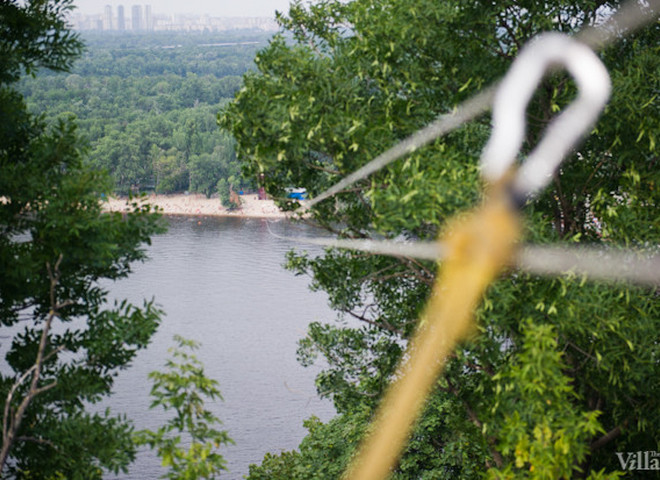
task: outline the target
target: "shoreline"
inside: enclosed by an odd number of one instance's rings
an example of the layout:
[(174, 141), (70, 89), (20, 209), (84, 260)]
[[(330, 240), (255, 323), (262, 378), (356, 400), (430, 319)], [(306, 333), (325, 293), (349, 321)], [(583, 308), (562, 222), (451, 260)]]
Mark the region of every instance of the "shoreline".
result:
[[(197, 216), (235, 217), (242, 218), (265, 218), (278, 219), (289, 218), (290, 214), (282, 211), (276, 206), (273, 200), (259, 200), (257, 194), (249, 194), (241, 195), (242, 205), (240, 209), (230, 210), (222, 206), (218, 198), (208, 198), (202, 194), (150, 194), (143, 199), (139, 197), (132, 200), (158, 207), (159, 214), (168, 215)], [(126, 213), (132, 208), (127, 197), (110, 197), (103, 201), (102, 207), (104, 211)]]

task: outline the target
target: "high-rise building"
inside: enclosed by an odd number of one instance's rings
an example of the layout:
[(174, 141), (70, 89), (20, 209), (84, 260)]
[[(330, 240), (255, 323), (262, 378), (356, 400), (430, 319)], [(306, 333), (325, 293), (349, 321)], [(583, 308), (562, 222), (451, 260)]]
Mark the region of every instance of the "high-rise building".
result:
[(132, 8), (132, 16), (131, 18), (132, 30), (143, 30), (142, 11), (142, 5), (134, 5)]
[(112, 30), (113, 28), (113, 23), (112, 6), (108, 5), (106, 5), (104, 9), (103, 20), (103, 29), (106, 30)]
[(126, 27), (125, 22), (124, 9), (123, 5), (119, 5), (117, 8), (117, 23), (116, 21), (117, 30), (123, 31)]
[(151, 32), (154, 28), (153, 18), (152, 13), (151, 5), (145, 5), (145, 29)]

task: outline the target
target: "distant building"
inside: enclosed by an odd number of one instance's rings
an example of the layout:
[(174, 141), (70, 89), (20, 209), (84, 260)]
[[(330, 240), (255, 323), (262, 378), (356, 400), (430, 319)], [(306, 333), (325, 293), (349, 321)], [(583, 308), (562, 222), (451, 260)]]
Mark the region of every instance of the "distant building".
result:
[(134, 5), (131, 10), (132, 14), (131, 20), (132, 30), (142, 30), (143, 28), (142, 9), (142, 5)]
[(151, 32), (154, 28), (154, 18), (153, 20), (151, 5), (145, 5), (145, 29)]
[(112, 6), (108, 5), (106, 5), (104, 9), (103, 20), (103, 30), (112, 30), (113, 28), (113, 23)]
[(122, 31), (126, 29), (124, 12), (124, 8), (122, 4), (117, 7), (117, 20), (116, 24), (117, 30), (118, 30)]

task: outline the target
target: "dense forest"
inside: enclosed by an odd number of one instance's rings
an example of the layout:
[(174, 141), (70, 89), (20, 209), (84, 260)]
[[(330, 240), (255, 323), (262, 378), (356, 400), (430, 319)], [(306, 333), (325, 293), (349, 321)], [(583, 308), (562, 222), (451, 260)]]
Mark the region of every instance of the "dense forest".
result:
[(210, 34), (134, 34), (86, 33), (83, 39), (87, 49), (70, 72), (62, 73), (44, 71), (22, 80), (20, 90), (26, 97), (29, 109), (36, 114), (45, 113), (51, 123), (59, 118), (76, 116), (82, 135), (89, 142), (89, 160), (94, 167), (108, 170), (115, 181), (115, 192), (120, 194), (148, 190), (164, 193), (191, 191), (211, 195), (233, 183), (238, 187), (250, 186), (241, 176), (231, 137), (219, 130), (216, 120), (218, 111), (240, 87), (242, 74), (252, 68), (256, 51), (266, 45), (269, 34), (257, 32)]

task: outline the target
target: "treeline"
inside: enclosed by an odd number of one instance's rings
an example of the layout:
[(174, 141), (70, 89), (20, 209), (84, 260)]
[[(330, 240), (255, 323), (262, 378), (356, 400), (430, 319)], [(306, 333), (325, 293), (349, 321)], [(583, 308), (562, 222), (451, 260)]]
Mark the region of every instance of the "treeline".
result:
[(36, 113), (46, 112), (49, 122), (64, 117), (75, 117), (83, 135), (89, 143), (89, 161), (94, 167), (107, 170), (115, 180), (115, 192), (120, 194), (149, 190), (164, 193), (184, 191), (200, 192), (209, 196), (233, 183), (237, 187), (250, 187), (250, 179), (243, 179), (235, 156), (233, 139), (219, 130), (216, 120), (218, 111), (241, 86), (242, 74), (252, 68), (256, 50), (267, 44), (268, 34), (257, 32), (214, 34), (145, 34), (139, 35), (85, 34), (86, 51), (70, 73), (59, 74), (48, 72), (23, 80), (19, 88), (26, 97), (30, 110)]

